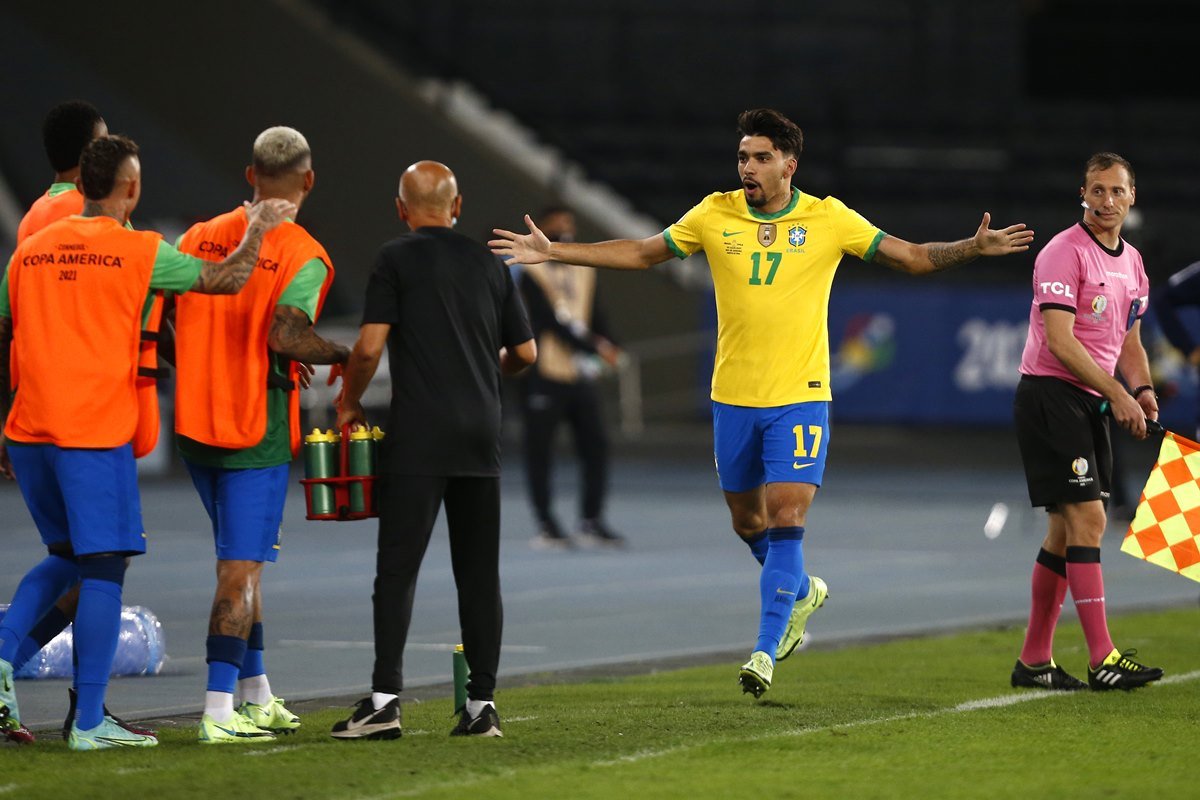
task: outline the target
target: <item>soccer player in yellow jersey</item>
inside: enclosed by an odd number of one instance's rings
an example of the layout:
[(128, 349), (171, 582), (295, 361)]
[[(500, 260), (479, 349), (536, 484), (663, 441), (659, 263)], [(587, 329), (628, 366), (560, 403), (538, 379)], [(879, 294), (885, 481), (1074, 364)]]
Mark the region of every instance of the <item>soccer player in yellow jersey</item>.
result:
[(713, 274), (718, 316), (717, 346), (712, 382), (715, 460), (734, 528), (762, 565), (760, 588), (762, 601), (758, 641), (738, 677), (744, 691), (759, 697), (771, 686), (775, 660), (786, 658), (803, 640), (807, 619), (829, 596), (825, 582), (805, 572), (802, 551), (806, 514), (821, 483), (829, 439), (830, 376), (827, 313), (833, 275), (845, 253), (910, 274), (933, 273), (977, 258), (1027, 251), (1034, 235), (1022, 223), (992, 231), (988, 212), (972, 237), (955, 242), (914, 244), (885, 233), (833, 196), (820, 199), (791, 186), (804, 141), (801, 129), (776, 110), (756, 109), (740, 114), (737, 158), (741, 190), (711, 194), (660, 235), (640, 240), (617, 240), (591, 244), (550, 242), (526, 215), (527, 235), (497, 229), (491, 245), (496, 253), (526, 265), (549, 261), (621, 269), (645, 269), (674, 257), (683, 258), (703, 249)]

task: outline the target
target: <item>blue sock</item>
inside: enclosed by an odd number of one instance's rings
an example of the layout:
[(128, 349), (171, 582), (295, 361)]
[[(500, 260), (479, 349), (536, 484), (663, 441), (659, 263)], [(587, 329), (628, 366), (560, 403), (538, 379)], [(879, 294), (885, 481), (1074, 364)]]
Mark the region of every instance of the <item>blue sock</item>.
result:
[(246, 653), (247, 641), (239, 637), (220, 635), (208, 635), (206, 642), (208, 669), (208, 682), (205, 690), (233, 694)]
[(12, 662), (14, 671), (18, 671), (44, 647), (69, 625), (72, 621), (57, 606), (53, 606), (33, 628), (28, 635), (20, 644), (16, 658)]
[(54, 604), (79, 578), (79, 569), (74, 560), (55, 555), (49, 555), (29, 571), (21, 581), (9, 607), (0, 624), (0, 659), (15, 663), (21, 643)]
[(760, 565), (764, 564), (767, 556), (769, 544), (768, 530), (764, 530), (748, 538), (743, 539)]
[(95, 578), (85, 578), (82, 584), (74, 629), (74, 648), (77, 658), (75, 685), (78, 695), (75, 725), (81, 730), (89, 730), (100, 724), (103, 719), (103, 705), (112, 665), (119, 639), (120, 627), (122, 588), (121, 583)]
[(261, 622), (253, 623), (247, 642), (247, 648), (238, 679), (245, 679), (265, 674), (264, 655), (264, 643), (263, 626)]
[(781, 527), (768, 529), (769, 547), (760, 578), (760, 590), (761, 606), (759, 635), (754, 650), (768, 652), (774, 660), (774, 654), (783, 633), (802, 584), (807, 580), (804, 572), (802, 544), (804, 527)]

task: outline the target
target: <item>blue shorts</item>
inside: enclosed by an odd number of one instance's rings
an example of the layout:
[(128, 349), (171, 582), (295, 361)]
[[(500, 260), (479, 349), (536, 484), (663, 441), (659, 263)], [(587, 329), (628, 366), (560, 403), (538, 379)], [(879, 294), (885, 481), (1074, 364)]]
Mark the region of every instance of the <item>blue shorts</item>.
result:
[(27, 444), (8, 442), (8, 451), (18, 484), (44, 544), (56, 552), (69, 545), (76, 555), (112, 554), (133, 555), (145, 553), (146, 545), (137, 482), (136, 462), (130, 445), (112, 449), (61, 448), (50, 444)]
[(714, 458), (721, 489), (731, 492), (745, 492), (767, 483), (806, 483), (821, 486), (829, 438), (829, 403), (825, 401), (806, 402), (777, 407), (757, 408), (730, 405), (713, 401)]
[(240, 560), (262, 562), (276, 562), (281, 545), (281, 526), (289, 476), (289, 464), (260, 468), (231, 469), (199, 465), (183, 459), (212, 523), (217, 556), (218, 560)]

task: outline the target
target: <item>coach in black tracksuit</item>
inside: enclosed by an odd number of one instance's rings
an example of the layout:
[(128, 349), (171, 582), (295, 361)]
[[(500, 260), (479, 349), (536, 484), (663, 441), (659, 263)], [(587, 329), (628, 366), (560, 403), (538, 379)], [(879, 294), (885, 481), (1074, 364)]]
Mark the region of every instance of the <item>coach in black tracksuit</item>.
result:
[(397, 210), (413, 232), (382, 247), (369, 282), (360, 337), (345, 368), (343, 389), (338, 401), (338, 425), (366, 423), (360, 400), (387, 343), (392, 389), (391, 409), (379, 459), (379, 539), (374, 596), (375, 658), (371, 697), (361, 700), (353, 716), (333, 726), (335, 738), (396, 738), (401, 731), (398, 695), (402, 688), (402, 657), (411, 618), (417, 575), (439, 508), (445, 504), (465, 655), (470, 668), (468, 699), (454, 734), (501, 735), (493, 700), (501, 641), (502, 611), (498, 571), (501, 375), (516, 373), (536, 360), (536, 349), (527, 316), (506, 266), (482, 245), (451, 230), (462, 206), (454, 174), (442, 164), (425, 160), (408, 168), (401, 180)]

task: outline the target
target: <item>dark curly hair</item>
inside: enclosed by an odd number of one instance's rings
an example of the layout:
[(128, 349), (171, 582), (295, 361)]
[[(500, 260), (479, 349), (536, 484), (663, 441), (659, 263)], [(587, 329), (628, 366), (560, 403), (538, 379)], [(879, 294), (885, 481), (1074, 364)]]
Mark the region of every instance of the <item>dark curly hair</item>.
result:
[(802, 129), (775, 109), (761, 108), (744, 111), (738, 116), (738, 130), (741, 136), (762, 136), (768, 138), (774, 147), (785, 154), (798, 157), (803, 149), (803, 134)]
[(49, 111), (43, 123), (42, 131), (44, 147), (52, 167), (56, 172), (64, 172), (73, 168), (79, 164), (81, 152), (94, 136), (96, 125), (103, 119), (97, 108), (90, 103), (80, 100), (72, 100), (57, 105)]

